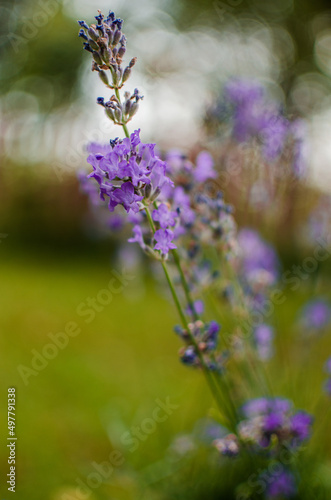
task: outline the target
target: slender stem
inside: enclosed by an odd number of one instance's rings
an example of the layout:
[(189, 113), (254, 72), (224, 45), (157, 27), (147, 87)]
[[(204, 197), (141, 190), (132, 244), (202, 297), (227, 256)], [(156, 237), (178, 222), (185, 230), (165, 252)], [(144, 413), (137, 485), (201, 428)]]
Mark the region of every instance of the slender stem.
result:
[[(128, 138), (129, 136), (129, 132), (126, 124), (122, 123), (122, 127), (126, 137)], [(120, 94), (118, 88), (115, 87), (115, 94), (119, 102), (120, 104), (121, 102)]]
[[(223, 413), (223, 408), (224, 404), (218, 392), (218, 386), (215, 382), (213, 377), (205, 363), (203, 356), (195, 339), (189, 328), (188, 323), (173, 284), (166, 264), (164, 260), (162, 260), (161, 264), (175, 304), (183, 326), (187, 332), (197, 355), (202, 369), (211, 392), (218, 407), (220, 412)], [(179, 257), (177, 252), (173, 252), (175, 262), (179, 272), (183, 288), (185, 292), (186, 298), (195, 318), (198, 319), (186, 280), (182, 269), (180, 263)], [(153, 234), (155, 233), (156, 229), (148, 206), (145, 206), (145, 212)], [(129, 137), (129, 133), (126, 124), (122, 124), (122, 127), (126, 136)], [(119, 91), (115, 87), (115, 94), (119, 102), (121, 102)], [(230, 418), (228, 423), (229, 427), (232, 427), (231, 418)]]
[(172, 252), (174, 259), (176, 265), (178, 270), (183, 288), (186, 298), (186, 299), (191, 310), (195, 321), (199, 320), (199, 317), (195, 310), (194, 303), (191, 297), (190, 291), (181, 265), (180, 260), (178, 253), (176, 249), (173, 249)]
[[(201, 352), (194, 336), (191, 332), (186, 318), (174, 286), (171, 279), (165, 260), (164, 259), (161, 263), (173, 298), (184, 328), (189, 336), (191, 342), (199, 359), (200, 364), (205, 377), (215, 401), (221, 413), (223, 413), (223, 409), (224, 404), (220, 397), (217, 386), (204, 360), (203, 356)], [(145, 210), (149, 224), (154, 235), (156, 229), (148, 207), (146, 205)], [(229, 427), (231, 424), (231, 419), (229, 422)]]

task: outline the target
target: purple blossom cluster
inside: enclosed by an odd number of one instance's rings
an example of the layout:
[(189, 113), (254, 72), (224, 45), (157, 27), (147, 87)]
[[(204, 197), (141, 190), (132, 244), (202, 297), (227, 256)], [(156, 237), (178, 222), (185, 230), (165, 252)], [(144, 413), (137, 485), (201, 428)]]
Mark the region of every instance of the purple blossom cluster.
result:
[(260, 398), (247, 401), (240, 410), (244, 420), (240, 422), (238, 430), (239, 435), (243, 442), (249, 443), (256, 452), (261, 452), (266, 451), (274, 453), (282, 446), (292, 450), (298, 448), (310, 437), (313, 420), (310, 414), (303, 411), (294, 411), (292, 402), (283, 398)]
[(292, 170), (298, 177), (305, 172), (303, 150), (305, 134), (305, 128), (302, 121), (298, 119), (293, 121), (289, 120), (278, 103), (272, 103), (267, 96), (264, 87), (258, 83), (248, 80), (234, 79), (225, 84), (223, 99), (213, 112), (214, 116), (222, 109), (220, 119), (227, 117), (232, 124), (232, 137), (240, 143), (255, 142), (260, 144), (262, 156), (266, 162), (276, 162), (282, 157), (289, 158), (292, 163)]
[(296, 495), (297, 491), (297, 487), (295, 477), (293, 473), (282, 466), (279, 470), (270, 475), (270, 472), (266, 471), (260, 474), (262, 475), (260, 477), (263, 481), (267, 473), (268, 478), (267, 479), (266, 497), (268, 500), (284, 498), (289, 499)]
[(218, 335), (220, 330), (220, 326), (217, 322), (213, 321), (206, 324), (199, 320), (198, 320), (193, 323), (188, 324), (189, 331), (178, 325), (174, 329), (177, 334), (187, 345), (180, 350), (180, 359), (184, 364), (197, 367), (201, 366), (201, 357), (203, 357), (206, 366), (213, 371), (222, 371), (222, 362), (220, 359), (216, 359), (215, 354), (218, 342)]
[(242, 279), (246, 282), (248, 287), (255, 293), (262, 293), (277, 282), (279, 275), (279, 261), (276, 253), (273, 247), (264, 240), (257, 231), (249, 228), (243, 228), (238, 233), (238, 240), (241, 252), (241, 267), (240, 272)]
[(317, 298), (308, 302), (302, 309), (300, 313), (300, 324), (303, 331), (307, 333), (314, 334), (324, 332), (327, 327), (331, 324), (331, 307), (329, 303), (325, 299), (321, 298)]
[[(112, 214), (114, 227), (128, 224), (132, 224), (132, 233), (128, 243), (136, 243), (150, 256), (160, 261), (181, 322), (174, 330), (183, 343), (179, 355), (183, 364), (201, 369), (215, 399), (224, 427), (213, 443), (220, 455), (229, 457), (242, 456), (244, 449), (264, 460), (275, 460), (282, 449), (296, 450), (311, 437), (312, 418), (307, 412), (294, 410), (293, 404), (288, 399), (265, 397), (250, 400), (238, 409), (243, 399), (232, 400), (231, 388), (238, 385), (235, 377), (231, 380), (224, 366), (232, 355), (231, 363), (236, 363), (236, 356), (223, 347), (219, 322), (203, 320), (209, 309), (204, 305), (205, 292), (216, 291), (216, 299), (227, 288), (229, 298), (241, 313), (250, 316), (262, 306), (279, 277), (279, 264), (276, 251), (255, 231), (244, 227), (238, 234), (231, 207), (225, 203), (222, 193), (217, 189), (217, 174), (212, 156), (206, 151), (201, 151), (192, 162), (179, 151), (171, 151), (164, 157), (156, 151), (155, 144), (141, 142), (139, 129), (130, 134), (126, 125), (136, 112), (141, 98), (137, 89), (132, 94), (125, 92), (123, 102), (119, 92), (129, 77), (136, 61), (135, 57), (124, 69), (122, 63), (126, 48), (126, 39), (122, 32), (122, 21), (111, 12), (106, 18), (100, 13), (96, 18), (97, 24), (88, 25), (83, 21), (79, 21), (81, 28), (79, 36), (85, 40), (84, 47), (93, 57), (92, 69), (98, 72), (102, 82), (116, 93), (106, 102), (101, 96), (97, 102), (104, 107), (107, 115), (114, 123), (122, 127), (126, 138), (113, 140), (107, 145), (89, 144), (87, 160), (93, 170), (88, 176), (80, 175), (82, 188), (89, 196), (93, 206), (107, 210), (107, 214)], [(255, 141), (260, 143), (263, 157), (268, 162), (276, 162), (292, 147), (295, 161), (299, 162), (300, 153), (299, 126), (286, 118), (277, 106), (267, 104), (262, 87), (235, 80), (226, 87), (225, 94), (231, 109), (233, 124), (232, 135), (238, 142)], [(252, 343), (260, 360), (268, 360), (273, 354), (274, 329), (262, 321), (252, 326)], [(268, 483), (266, 498), (291, 497), (296, 491), (294, 477), (290, 471), (284, 469)], [(312, 328), (324, 328), (331, 318), (330, 312), (319, 302), (305, 312), (306, 323)], [(331, 360), (326, 364), (331, 394)], [(240, 319), (236, 317), (236, 329), (241, 329)], [(231, 279), (225, 276), (229, 269)]]

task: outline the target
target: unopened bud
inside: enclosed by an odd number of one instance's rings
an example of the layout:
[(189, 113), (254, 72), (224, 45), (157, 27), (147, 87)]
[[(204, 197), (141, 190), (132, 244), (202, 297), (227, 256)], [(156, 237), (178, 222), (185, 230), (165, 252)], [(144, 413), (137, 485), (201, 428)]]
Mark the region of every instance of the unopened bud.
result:
[(100, 70), (99, 72), (99, 76), (101, 80), (105, 85), (109, 85), (109, 82), (108, 77), (105, 71), (104, 70)]
[(145, 198), (148, 199), (150, 197), (152, 190), (151, 184), (146, 184), (145, 189)]
[(103, 60), (104, 60), (106, 64), (110, 64), (112, 55), (111, 56), (111, 52), (108, 48), (104, 48), (103, 52), (102, 50), (102, 54)]
[(133, 102), (130, 108), (130, 115), (129, 115), (131, 119), (135, 114), (136, 114), (139, 108), (139, 106), (138, 102)]
[(115, 121), (115, 117), (113, 109), (112, 109), (108, 107), (106, 107), (105, 110), (108, 117), (109, 118), (113, 121)]
[(115, 117), (117, 122), (120, 123), (121, 123), (122, 119), (122, 110), (118, 107), (116, 107), (115, 112)]
[(90, 39), (88, 40), (89, 44), (94, 51), (99, 51), (99, 47), (97, 43), (92, 39)]
[(150, 198), (151, 202), (155, 201), (161, 192), (161, 190), (159, 187), (157, 188), (156, 189)]
[(129, 78), (131, 74), (131, 69), (128, 67), (126, 67), (123, 74), (122, 83), (125, 83)]
[(92, 54), (95, 61), (98, 65), (102, 66), (103, 64), (102, 60), (98, 52), (94, 51), (93, 50)]
[(118, 50), (118, 57), (120, 57), (122, 59), (124, 57), (126, 50), (126, 48), (123, 44)]
[(132, 101), (129, 99), (128, 98), (125, 102), (125, 114), (127, 114), (127, 116), (130, 112), (132, 104)]
[(97, 32), (96, 32), (92, 26), (90, 28), (89, 26), (88, 32), (89, 36), (96, 42), (98, 40), (99, 36)]
[(115, 47), (117, 45), (121, 38), (122, 34), (120, 30), (116, 30), (114, 34), (112, 43)]
[(138, 57), (133, 57), (135, 58), (132, 58), (129, 64), (129, 68), (131, 68), (136, 64), (137, 58)]

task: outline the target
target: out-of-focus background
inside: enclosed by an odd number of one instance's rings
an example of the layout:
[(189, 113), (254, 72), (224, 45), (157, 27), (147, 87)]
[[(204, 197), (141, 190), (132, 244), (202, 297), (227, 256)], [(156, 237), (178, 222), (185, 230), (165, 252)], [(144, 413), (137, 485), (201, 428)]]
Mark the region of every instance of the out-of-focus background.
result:
[[(89, 489), (91, 499), (161, 498), (168, 477), (175, 477), (181, 467), (179, 451), (174, 460), (171, 445), (174, 436), (189, 433), (208, 409), (211, 401), (198, 374), (180, 365), (176, 356), (179, 344), (171, 330), (178, 319), (162, 289), (148, 277), (143, 256), (97, 229), (84, 196), (80, 192), (75, 173), (86, 166), (85, 144), (92, 141), (105, 142), (121, 134), (94, 102), (99, 95), (107, 96), (97, 77), (90, 70), (90, 60), (77, 36), (77, 18), (91, 22), (97, 10), (114, 10), (124, 21), (124, 31), (128, 40), (128, 56), (139, 57), (130, 85), (146, 96), (129, 129), (141, 128), (143, 140), (157, 142), (159, 150), (178, 148), (189, 155), (210, 142), (205, 124), (206, 109), (217, 98), (225, 82), (233, 76), (256, 79), (296, 117), (306, 119), (309, 141), (307, 154), (309, 199), (300, 197), (293, 217), (267, 232), (287, 266), (299, 261), (310, 251), (299, 246), (303, 235), (294, 228), (306, 227), (308, 203), (331, 192), (331, 11), (327, 0), (281, 0), (273, 3), (260, 0), (175, 0), (107, 1), (71, 0), (2, 0), (0, 8), (0, 181), (1, 331), (0, 362), (2, 366), (0, 436), (1, 493), (5, 499), (4, 477), (7, 472), (5, 398), (8, 385), (17, 388), (17, 497), (26, 500), (79, 500), (75, 488), (81, 486), (114, 449), (123, 452), (124, 460), (108, 481)], [(283, 340), (284, 358), (291, 358), (286, 345), (297, 332), (287, 328), (308, 296), (314, 295), (314, 286), (327, 295), (329, 282), (305, 284), (299, 294), (288, 299), (280, 312), (279, 328)], [(119, 436), (150, 418), (157, 406), (169, 398), (174, 407), (166, 420), (138, 438), (137, 450), (119, 440)], [(308, 372), (310, 383), (302, 390), (275, 364), (279, 391), (298, 400), (302, 406), (309, 404), (309, 384), (322, 384), (322, 373)], [(45, 362), (39, 357), (52, 335), (57, 337), (73, 321), (80, 331)], [(122, 275), (122, 286), (110, 304), (91, 306), (116, 273)], [(238, 223), (254, 226), (257, 215), (238, 210)], [(331, 351), (330, 340), (326, 338), (315, 350), (322, 361), (327, 350)], [(91, 322), (81, 313), (92, 307)], [(294, 375), (301, 371), (293, 359)]]

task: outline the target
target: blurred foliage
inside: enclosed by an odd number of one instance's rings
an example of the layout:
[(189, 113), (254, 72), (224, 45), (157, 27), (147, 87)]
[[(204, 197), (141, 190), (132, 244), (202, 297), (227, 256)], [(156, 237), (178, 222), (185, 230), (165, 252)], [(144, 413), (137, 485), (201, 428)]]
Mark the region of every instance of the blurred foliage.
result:
[(83, 55), (80, 45), (77, 41), (77, 34), (73, 20), (64, 15), (61, 1), (53, 0), (40, 2), (19, 0), (13, 2), (9, 0), (3, 0), (0, 8), (1, 16), (0, 74), (0, 91), (3, 95), (9, 91), (23, 91), (32, 94), (38, 99), (41, 111), (48, 111), (53, 108), (70, 102), (74, 97), (72, 93), (77, 81), (77, 76)]

